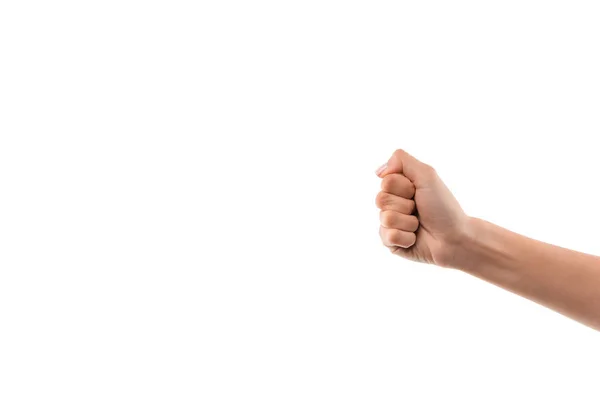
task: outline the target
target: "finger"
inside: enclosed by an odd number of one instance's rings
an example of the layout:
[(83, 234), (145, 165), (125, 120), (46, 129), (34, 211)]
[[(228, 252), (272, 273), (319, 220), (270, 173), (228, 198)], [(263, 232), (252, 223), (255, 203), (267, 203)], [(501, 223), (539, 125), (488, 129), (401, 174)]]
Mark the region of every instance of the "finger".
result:
[(415, 233), (411, 232), (406, 232), (401, 230), (393, 229), (389, 229), (384, 227), (380, 227), (380, 236), (382, 241), (384, 245), (389, 247), (396, 246), (404, 248), (407, 248), (413, 245), (416, 241), (416, 237)]
[(409, 179), (404, 176), (400, 174), (389, 174), (384, 177), (381, 182), (381, 187), (382, 191), (402, 197), (408, 199), (413, 199), (415, 192), (415, 188), (413, 183)]
[(430, 166), (418, 160), (403, 150), (396, 150), (388, 162), (381, 167), (376, 171), (377, 175), (382, 178), (390, 174), (397, 173), (402, 174), (407, 177), (410, 181), (414, 183), (417, 188), (424, 186), (428, 183), (435, 179), (437, 175), (435, 170)]
[(385, 192), (381, 191), (376, 197), (376, 204), (379, 209), (383, 211), (390, 210), (409, 215), (413, 213), (415, 209), (415, 203), (414, 201)]
[(419, 222), (416, 216), (403, 214), (395, 211), (380, 211), (380, 220), (381, 226), (391, 229), (395, 229), (404, 231), (409, 232), (415, 232), (419, 226)]

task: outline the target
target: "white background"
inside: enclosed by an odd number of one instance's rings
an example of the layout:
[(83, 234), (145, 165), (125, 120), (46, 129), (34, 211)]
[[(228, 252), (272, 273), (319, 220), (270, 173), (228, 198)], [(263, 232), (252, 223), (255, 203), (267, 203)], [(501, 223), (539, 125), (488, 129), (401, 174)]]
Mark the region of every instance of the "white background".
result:
[(9, 399), (598, 399), (600, 344), (597, 332), (462, 273), (408, 262), (393, 256), (378, 243), (378, 213), (373, 202), (380, 183), (372, 171), (399, 147), (435, 166), (468, 212), (529, 236), (582, 251), (600, 254), (597, 138), (600, 130), (600, 9), (596, 1), (165, 1), (39, 2), (7, 0), (0, 3), (0, 399)]

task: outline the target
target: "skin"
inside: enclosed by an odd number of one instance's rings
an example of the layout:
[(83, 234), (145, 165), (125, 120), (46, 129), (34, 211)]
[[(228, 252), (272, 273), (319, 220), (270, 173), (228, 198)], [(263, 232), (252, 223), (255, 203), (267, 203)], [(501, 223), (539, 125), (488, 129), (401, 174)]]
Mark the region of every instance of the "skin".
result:
[(394, 254), (410, 260), (457, 269), (487, 281), (545, 306), (595, 329), (600, 331), (600, 257), (582, 253), (540, 242), (517, 234), (480, 219), (469, 217), (432, 167), (421, 162), (402, 150), (396, 150), (387, 163), (375, 172), (381, 179), (381, 189), (376, 198), (376, 204), (380, 211), (380, 236), (383, 244)]

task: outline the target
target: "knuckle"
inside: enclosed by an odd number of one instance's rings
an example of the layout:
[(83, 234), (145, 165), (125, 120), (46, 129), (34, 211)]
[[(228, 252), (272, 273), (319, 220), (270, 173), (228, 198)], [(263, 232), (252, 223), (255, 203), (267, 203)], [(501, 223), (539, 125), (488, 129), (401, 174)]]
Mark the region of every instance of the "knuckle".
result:
[(398, 233), (397, 239), (395, 244), (398, 246), (402, 247), (407, 248), (411, 246), (415, 243), (416, 239), (416, 237), (414, 233), (410, 232), (403, 232), (397, 231)]
[(385, 233), (386, 235), (386, 242), (392, 245), (397, 245), (398, 239), (398, 231), (396, 230), (391, 229), (387, 229)]
[(393, 226), (394, 222), (394, 216), (392, 212), (388, 211), (382, 211), (380, 215), (380, 219), (381, 223), (384, 227), (390, 228)]
[(392, 236), (391, 241), (394, 245), (402, 247), (405, 247), (409, 245), (408, 234), (408, 233), (397, 230), (393, 229), (395, 230), (392, 230)]
[(375, 198), (375, 204), (377, 208), (381, 208), (380, 203), (381, 192), (378, 192)]
[(388, 199), (389, 195), (387, 193), (383, 192), (379, 192), (376, 197), (375, 202), (376, 202), (376, 206), (381, 209), (385, 207), (388, 203), (389, 200)]
[(395, 177), (393, 173), (384, 177), (381, 182), (381, 189), (384, 191), (388, 192), (392, 190), (394, 186), (394, 181)]
[(416, 207), (415, 205), (415, 201), (411, 199), (402, 198), (391, 194), (384, 191), (380, 191), (377, 195), (375, 201), (376, 205), (380, 210), (385, 211), (390, 210), (402, 213), (408, 215), (412, 214)]
[(388, 193), (408, 199), (410, 199), (414, 197), (416, 190), (415, 186), (409, 179), (404, 176), (400, 174), (390, 174), (381, 179), (381, 190)]
[(418, 229), (419, 225), (419, 221), (417, 217), (413, 215), (409, 215), (407, 220), (407, 224), (408, 226), (407, 230), (411, 232), (415, 232)]

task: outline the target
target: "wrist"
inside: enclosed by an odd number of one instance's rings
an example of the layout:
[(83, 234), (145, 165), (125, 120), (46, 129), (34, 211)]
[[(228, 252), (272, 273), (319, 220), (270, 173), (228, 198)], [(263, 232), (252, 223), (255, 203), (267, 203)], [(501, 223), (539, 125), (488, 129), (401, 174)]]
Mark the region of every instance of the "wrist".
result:
[(448, 266), (452, 268), (471, 273), (486, 263), (488, 258), (493, 257), (493, 253), (497, 251), (497, 247), (494, 244), (492, 229), (493, 225), (484, 220), (473, 217), (467, 217), (466, 221), (456, 238), (452, 259)]

